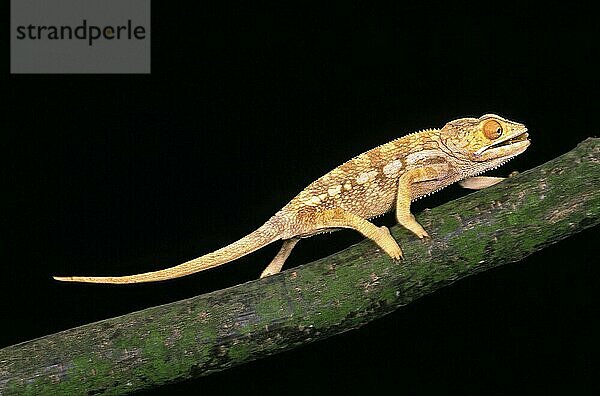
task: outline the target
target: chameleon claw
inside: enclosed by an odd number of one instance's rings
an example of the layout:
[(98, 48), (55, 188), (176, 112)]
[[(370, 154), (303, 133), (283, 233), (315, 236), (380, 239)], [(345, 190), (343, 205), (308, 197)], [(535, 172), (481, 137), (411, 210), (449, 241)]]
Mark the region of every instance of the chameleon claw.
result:
[(423, 232), (421, 235), (418, 235), (420, 239), (424, 240), (429, 239), (431, 239), (431, 237), (424, 229)]
[(387, 254), (395, 261), (399, 261), (404, 259), (403, 254), (399, 246), (397, 250), (390, 251), (386, 251)]
[(384, 243), (379, 246), (395, 261), (403, 260), (403, 254), (401, 249), (397, 243), (392, 237), (388, 227), (384, 226), (380, 227), (381, 232), (385, 234), (387, 237)]
[(416, 226), (411, 228), (410, 230), (420, 239), (422, 240), (425, 239), (431, 239), (430, 235), (417, 223), (415, 221)]

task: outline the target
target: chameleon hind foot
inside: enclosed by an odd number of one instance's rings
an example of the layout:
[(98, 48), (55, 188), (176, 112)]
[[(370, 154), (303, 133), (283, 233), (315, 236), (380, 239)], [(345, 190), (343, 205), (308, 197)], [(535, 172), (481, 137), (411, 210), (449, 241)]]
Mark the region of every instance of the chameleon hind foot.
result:
[(299, 240), (299, 238), (294, 238), (290, 239), (284, 240), (283, 244), (280, 250), (270, 263), (261, 274), (259, 278), (263, 278), (280, 272), (285, 262), (289, 256), (292, 250)]
[(379, 227), (383, 234), (388, 235), (375, 241), (391, 258), (395, 260), (399, 260), (403, 258), (403, 253), (400, 247), (393, 237), (392, 237), (388, 227), (384, 226)]

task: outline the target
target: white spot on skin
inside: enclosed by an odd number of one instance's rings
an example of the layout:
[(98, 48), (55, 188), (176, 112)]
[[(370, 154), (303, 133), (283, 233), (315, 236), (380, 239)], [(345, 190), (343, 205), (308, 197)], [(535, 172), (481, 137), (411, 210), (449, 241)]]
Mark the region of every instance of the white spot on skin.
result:
[(413, 165), (417, 163), (422, 160), (435, 157), (439, 157), (440, 155), (440, 151), (438, 150), (424, 150), (410, 154), (406, 157), (406, 161), (408, 165)]
[(333, 196), (337, 195), (341, 192), (342, 186), (340, 185), (336, 185), (338, 186), (330, 187), (327, 192), (329, 196)]
[(326, 199), (327, 198), (327, 194), (323, 193), (324, 194), (321, 194), (318, 196), (321, 201), (322, 199), (322, 201)]
[(388, 177), (396, 177), (399, 171), (402, 167), (402, 164), (400, 160), (394, 160), (383, 167), (383, 173)]
[(378, 172), (374, 170), (368, 172), (362, 173), (356, 178), (356, 182), (359, 184), (363, 184), (367, 182), (376, 176), (378, 173)]
[(308, 205), (313, 205), (311, 206), (319, 205), (321, 203), (321, 199), (317, 196), (312, 196), (308, 201)]

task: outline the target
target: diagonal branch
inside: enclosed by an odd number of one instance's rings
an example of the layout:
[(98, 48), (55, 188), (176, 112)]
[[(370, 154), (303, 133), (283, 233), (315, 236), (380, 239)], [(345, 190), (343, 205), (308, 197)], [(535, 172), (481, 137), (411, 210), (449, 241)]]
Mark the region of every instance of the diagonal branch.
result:
[(600, 223), (600, 139), (588, 139), (573, 150), (547, 163), (488, 189), (471, 194), (421, 214), (418, 219), (431, 234), (433, 240), (423, 243), (397, 227), (391, 231), (402, 243), (407, 259), (399, 263), (393, 262), (367, 240), (333, 255), (270, 277), (169, 304), (90, 324), (5, 348), (0, 350), (0, 394), (22, 393), (41, 394), (121, 394), (205, 375), (359, 327), (456, 280), (504, 264), (517, 261), (553, 243)]

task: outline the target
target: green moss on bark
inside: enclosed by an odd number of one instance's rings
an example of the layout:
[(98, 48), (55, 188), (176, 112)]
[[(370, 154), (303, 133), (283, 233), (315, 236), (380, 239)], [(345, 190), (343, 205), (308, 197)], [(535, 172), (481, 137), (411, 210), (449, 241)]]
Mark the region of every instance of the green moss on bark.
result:
[(123, 394), (207, 374), (358, 327), (395, 309), (456, 280), (505, 263), (516, 261), (548, 245), (600, 222), (600, 139), (588, 139), (574, 150), (548, 163), (491, 187), (422, 213), (416, 216), (433, 237), (425, 242), (396, 227), (391, 230), (404, 250), (406, 259), (395, 263), (367, 240), (337, 254), (274, 276), (200, 296), (83, 326), (0, 350), (0, 394)]

